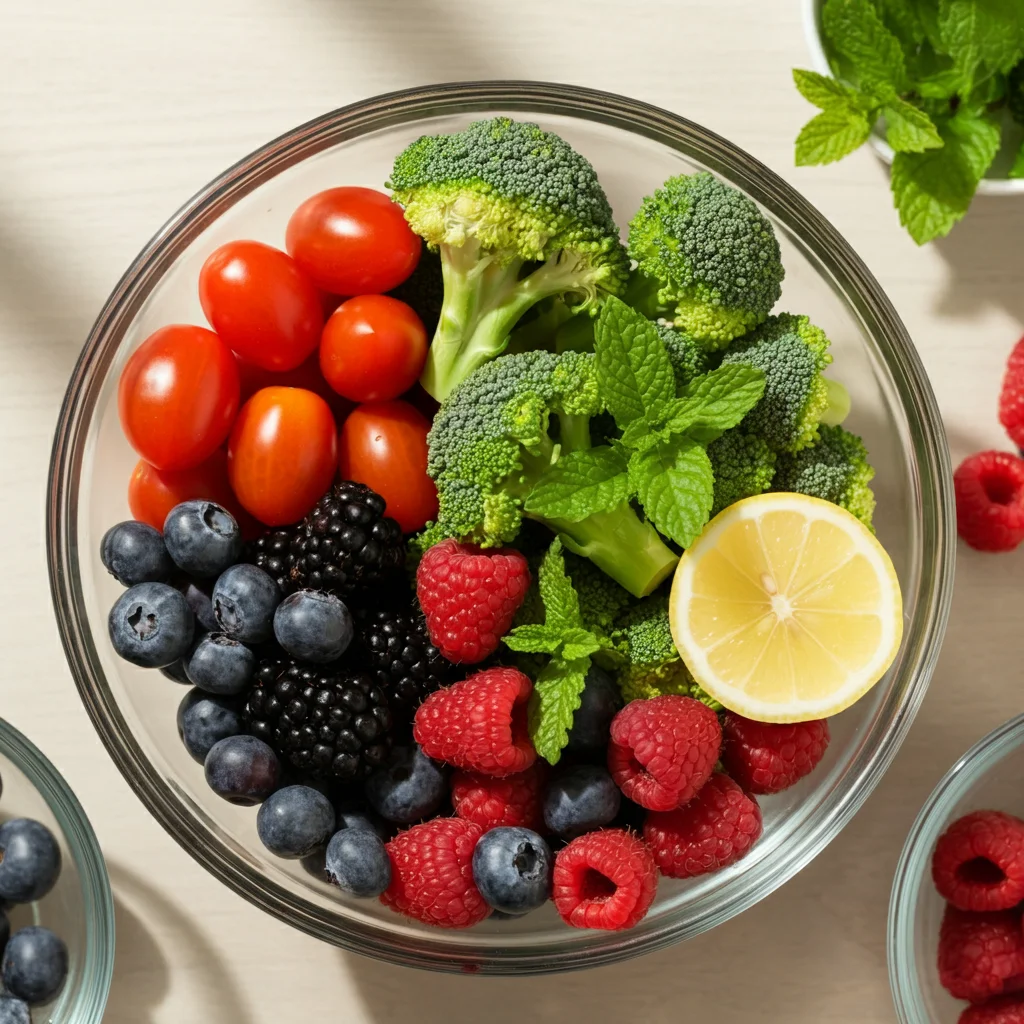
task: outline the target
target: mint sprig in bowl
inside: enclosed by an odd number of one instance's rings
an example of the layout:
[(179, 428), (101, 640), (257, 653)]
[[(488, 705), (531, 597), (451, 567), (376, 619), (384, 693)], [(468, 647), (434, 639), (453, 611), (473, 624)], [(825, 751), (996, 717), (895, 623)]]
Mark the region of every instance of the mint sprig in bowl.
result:
[(796, 164), (801, 166), (833, 163), (868, 142), (892, 168), (893, 200), (901, 222), (919, 245), (947, 234), (966, 213), (975, 195), (1024, 195), (1024, 4), (1016, 0), (804, 0), (805, 27), (815, 70), (793, 70), (797, 89), (820, 111), (802, 128), (796, 143)]

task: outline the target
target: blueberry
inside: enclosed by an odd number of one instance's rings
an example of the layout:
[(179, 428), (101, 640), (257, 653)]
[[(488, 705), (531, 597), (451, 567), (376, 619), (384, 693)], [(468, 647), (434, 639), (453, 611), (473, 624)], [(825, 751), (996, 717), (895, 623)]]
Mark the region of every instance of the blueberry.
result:
[(124, 659), (139, 666), (152, 668), (170, 665), (188, 653), (192, 643), (194, 627), (193, 616), (181, 594), (172, 587), (161, 583), (143, 583), (132, 587), (121, 596), (111, 610), (108, 620), (108, 630), (111, 642), (117, 654)]
[(221, 574), (213, 588), (212, 597), (213, 613), (217, 623), (217, 629), (236, 639), (246, 643), (260, 643), (270, 639), (274, 630), (274, 613), (281, 600), (281, 593), (275, 581), (265, 572), (256, 566), (244, 563), (230, 567)]
[(384, 819), (400, 824), (410, 824), (431, 816), (443, 801), (448, 791), (446, 772), (441, 766), (423, 754), (418, 746), (395, 749), (389, 765), (374, 772), (367, 781), (365, 791), (369, 803)]
[(473, 879), (484, 900), (495, 910), (510, 915), (519, 915), (527, 913), (542, 905), (551, 893), (552, 855), (549, 846), (538, 834), (528, 829), (517, 827), (497, 827), (486, 832), (477, 843), (472, 860)]
[(0, 899), (14, 903), (25, 903), (40, 899), (54, 887), (61, 870), (61, 853), (58, 843), (48, 828), (33, 819), (19, 818), (9, 820), (0, 825)]
[(110, 528), (105, 534), (101, 542), (101, 561), (110, 574), (126, 587), (145, 582), (165, 581), (171, 576), (174, 566), (160, 533), (150, 525), (136, 521), (125, 521)]
[(336, 833), (331, 839), (327, 847), (325, 863), (325, 873), (328, 880), (350, 895), (357, 897), (377, 897), (387, 889), (391, 880), (391, 865), (384, 843), (377, 834), (370, 830), (346, 828)]
[(543, 810), (545, 823), (551, 831), (565, 838), (572, 838), (608, 824), (614, 819), (620, 809), (621, 795), (606, 768), (592, 765), (581, 765), (565, 771), (550, 784), (545, 797)]
[(5, 909), (0, 908), (0, 955), (1, 957), (10, 935), (10, 922)]
[(292, 785), (278, 790), (268, 797), (259, 810), (256, 823), (258, 836), (266, 848), (279, 857), (294, 859), (305, 857), (327, 841), (334, 829), (335, 823), (334, 809), (328, 797), (308, 786)]
[(192, 689), (184, 697), (179, 705), (177, 713), (177, 724), (179, 735), (186, 749), (193, 759), (204, 764), (206, 756), (215, 743), (222, 739), (240, 734), (244, 726), (237, 702), (225, 697), (215, 696), (198, 689)]
[(10, 939), (3, 956), (0, 971), (5, 989), (11, 994), (31, 1005), (35, 1005), (47, 1002), (59, 992), (65, 981), (68, 970), (68, 951), (63, 941), (46, 927), (30, 926), (19, 930)]
[(208, 634), (196, 645), (186, 665), (187, 676), (193, 684), (211, 693), (221, 695), (233, 695), (241, 693), (249, 684), (255, 671), (257, 660), (255, 654), (240, 642), (220, 634)]
[(200, 578), (214, 578), (237, 561), (242, 551), (242, 539), (239, 525), (231, 514), (221, 506), (209, 500), (190, 500), (177, 505), (169, 512), (164, 524), (164, 542), (175, 564), (187, 574)]
[(359, 829), (372, 831), (385, 842), (394, 834), (394, 828), (375, 813), (367, 811), (336, 806), (336, 828), (341, 829)]
[(592, 665), (587, 674), (579, 708), (575, 711), (566, 749), (566, 753), (581, 754), (603, 751), (608, 744), (611, 721), (623, 704), (620, 690), (612, 678), (597, 666)]
[(263, 741), (249, 735), (237, 735), (222, 739), (215, 743), (208, 753), (204, 763), (206, 780), (215, 793), (232, 803), (249, 807), (262, 802), (277, 788), (280, 774), (280, 765), (276, 753)]
[(215, 616), (211, 599), (212, 587), (209, 581), (198, 581), (187, 579), (177, 582), (178, 588), (182, 593), (198, 624), (208, 632), (215, 632), (221, 629)]
[(7, 995), (0, 995), (0, 1024), (31, 1024), (31, 1013), (28, 1004), (20, 999)]
[(187, 685), (192, 685), (185, 671), (185, 664), (183, 660), (179, 660), (169, 665), (160, 667), (158, 671), (167, 678), (173, 681)]
[(327, 663), (339, 659), (351, 642), (354, 630), (352, 616), (343, 602), (333, 595), (315, 591), (299, 591), (284, 599), (277, 608), (273, 622), (274, 634), (281, 647), (294, 658), (319, 664)]

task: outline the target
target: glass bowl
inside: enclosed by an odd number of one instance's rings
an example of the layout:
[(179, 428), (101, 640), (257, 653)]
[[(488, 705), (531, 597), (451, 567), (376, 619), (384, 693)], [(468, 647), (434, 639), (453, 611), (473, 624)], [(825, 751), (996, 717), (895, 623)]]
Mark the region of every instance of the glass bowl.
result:
[(104, 859), (96, 838), (80, 804), (58, 771), (30, 741), (0, 718), (0, 778), (3, 784), (0, 799), (0, 822), (20, 817), (33, 818), (47, 827), (59, 841), (62, 857), (62, 870), (56, 886), (39, 902), (14, 907), (8, 912), (12, 933), (22, 926), (43, 925), (61, 937), (69, 949), (69, 974), (61, 993), (52, 1003), (33, 1009), (32, 1020), (63, 1024), (98, 1024), (102, 1021), (113, 971), (115, 936), (113, 903)]
[(946, 827), (961, 816), (975, 810), (994, 809), (1024, 817), (1024, 715), (1020, 715), (991, 732), (965, 753), (939, 782), (917, 816), (903, 848), (892, 889), (888, 920), (888, 965), (893, 998), (901, 1024), (955, 1024), (966, 1004), (950, 996), (939, 983), (937, 964), (938, 938), (945, 902), (934, 887), (931, 876), (931, 857), (937, 840)]
[[(50, 479), (48, 545), (52, 590), (66, 652), (86, 707), (116, 764), (156, 818), (202, 864), (249, 900), (301, 929), (352, 950), (394, 962), (443, 970), (500, 973), (542, 972), (597, 965), (653, 950), (712, 928), (763, 898), (808, 863), (846, 824), (889, 766), (924, 696), (940, 646), (950, 601), (955, 537), (948, 456), (938, 410), (919, 358), (892, 306), (863, 264), (820, 214), (770, 170), (731, 144), (674, 114), (611, 94), (551, 84), (495, 82), (447, 85), (391, 94), (352, 105), (301, 126), (241, 161), (193, 198), (165, 225), (128, 270), (101, 313), (70, 382), (56, 434)], [(396, 153), (421, 134), (455, 130), (477, 117), (503, 112), (533, 120), (563, 135), (594, 163), (622, 226), (644, 196), (670, 175), (707, 167), (760, 202), (778, 230), (787, 271), (781, 308), (807, 313), (831, 335), (839, 372), (854, 398), (853, 428), (862, 433), (877, 467), (878, 531), (892, 555), (903, 587), (906, 617), (904, 646), (891, 670), (869, 696), (834, 722), (834, 740), (823, 764), (796, 788), (764, 802), (765, 836), (744, 862), (690, 883), (663, 881), (655, 905), (641, 925), (623, 934), (573, 930), (560, 923), (551, 905), (519, 921), (488, 921), (469, 931), (433, 931), (401, 918), (375, 901), (348, 901), (293, 862), (272, 859), (256, 841), (253, 811), (230, 806), (213, 794), (179, 742), (174, 721), (181, 688), (115, 658), (106, 638), (106, 615), (119, 590), (98, 561), (98, 543), (106, 527), (128, 516), (125, 487), (136, 458), (120, 432), (115, 387), (126, 358), (151, 331), (169, 322), (204, 322), (196, 291), (197, 272), (211, 249), (233, 238), (257, 238), (280, 246), (288, 215), (309, 194), (340, 183), (382, 187)]]

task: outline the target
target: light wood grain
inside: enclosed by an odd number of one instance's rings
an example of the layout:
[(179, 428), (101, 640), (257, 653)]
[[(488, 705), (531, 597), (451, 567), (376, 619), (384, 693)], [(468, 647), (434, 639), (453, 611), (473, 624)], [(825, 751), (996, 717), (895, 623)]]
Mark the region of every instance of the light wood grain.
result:
[(589, 974), (524, 981), (450, 978), (396, 969), (341, 953), (264, 916), (206, 874), (153, 822), (119, 776), (91, 729), (65, 666), (49, 606), (43, 537), (43, 501), (51, 433), (64, 385), (91, 320), (120, 273), (155, 228), (197, 187), (258, 144), (311, 116), (377, 92), (442, 80), (503, 77), (551, 79), (617, 90), (677, 111), (732, 139), (784, 175), (831, 219), (878, 275), (922, 351), (946, 419), (954, 460), (979, 447), (1006, 446), (994, 413), (1002, 363), (1024, 320), (1024, 200), (982, 200), (951, 239), (918, 251), (900, 229), (889, 203), (886, 170), (866, 151), (831, 169), (795, 170), (790, 142), (809, 111), (790, 85), (789, 68), (806, 62), (798, 3), (779, 0), (644, 0), (627, 6), (616, 0), (142, 0), (0, 0), (0, 438), (0, 553), (4, 660), (0, 712), (35, 740), (70, 779), (94, 823), (108, 858), (117, 906), (118, 952), (108, 1023), (317, 1021), (521, 1024), (528, 1020), (777, 1022), (812, 1024), (891, 1021), (884, 943), (888, 889), (904, 835), (931, 786), (969, 743), (1021, 708), (1024, 631), (1020, 627), (1023, 553), (995, 558), (961, 550), (953, 617), (939, 670), (913, 732), (886, 779), (844, 834), (794, 881), (742, 917), (682, 947)]

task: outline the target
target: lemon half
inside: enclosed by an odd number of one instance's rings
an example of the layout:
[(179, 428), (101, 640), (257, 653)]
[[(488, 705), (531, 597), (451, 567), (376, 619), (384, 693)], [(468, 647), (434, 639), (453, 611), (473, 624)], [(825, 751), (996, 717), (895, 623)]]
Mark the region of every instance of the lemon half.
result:
[(725, 707), (745, 717), (766, 722), (798, 722), (838, 714), (865, 694), (887, 671), (899, 650), (903, 631), (902, 599), (898, 580), (890, 558), (875, 536), (855, 517), (838, 506), (800, 494), (774, 493), (744, 499), (721, 512), (683, 555), (675, 571), (670, 600), (670, 617), (674, 642), (697, 683)]

